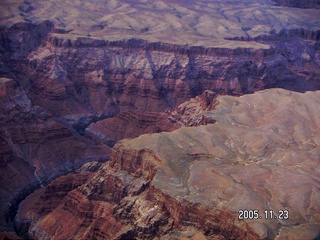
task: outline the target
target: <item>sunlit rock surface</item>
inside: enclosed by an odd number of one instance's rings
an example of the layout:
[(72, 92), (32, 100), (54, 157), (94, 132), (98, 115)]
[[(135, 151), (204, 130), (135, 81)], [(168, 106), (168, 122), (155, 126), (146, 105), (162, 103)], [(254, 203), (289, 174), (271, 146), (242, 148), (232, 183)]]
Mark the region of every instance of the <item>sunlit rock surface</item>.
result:
[[(318, 232), (319, 218), (317, 174), (318, 159), (317, 96), (320, 85), (320, 18), (319, 2), (315, 0), (305, 1), (300, 0), (186, 1), (111, 0), (105, 1), (41, 1), (5, 0), (0, 2), (0, 114), (0, 238), (16, 238), (14, 230), (23, 237), (68, 239), (73, 238), (150, 238), (161, 236), (165, 239), (190, 238), (237, 239), (278, 238), (312, 238)], [(240, 207), (257, 208), (262, 215), (265, 209), (289, 208), (290, 220), (283, 221), (262, 219), (258, 221), (237, 221), (237, 212)], [(271, 88), (280, 88), (292, 91), (274, 90), (239, 98), (215, 97), (222, 95), (240, 96)], [(126, 138), (133, 138), (147, 133), (159, 133), (129, 141), (117, 142)], [(110, 159), (110, 149), (114, 146), (110, 162), (100, 167), (100, 163)], [(195, 126), (168, 133), (183, 126)], [(35, 190), (19, 207), (19, 203)]]
[[(232, 238), (245, 239), (271, 238), (284, 239), (289, 235), (294, 239), (314, 238), (320, 231), (319, 165), (320, 123), (319, 92), (297, 93), (280, 89), (271, 89), (240, 97), (222, 96), (217, 98), (218, 105), (212, 110), (206, 113), (217, 121), (206, 126), (184, 127), (170, 133), (147, 134), (132, 140), (122, 140), (113, 148), (110, 162), (106, 163), (94, 176), (91, 180), (70, 192), (52, 212), (35, 220), (29, 230), (30, 236), (37, 238), (49, 237), (54, 239), (69, 238), (114, 238), (123, 239), (129, 236), (135, 238), (160, 236), (164, 239), (175, 239), (185, 236), (189, 230), (189, 236), (205, 236), (211, 239), (228, 239)], [(237, 220), (241, 209), (258, 210), (262, 219), (248, 220)], [(264, 210), (273, 210), (275, 215), (279, 216), (278, 210), (289, 210), (289, 219), (265, 219)], [(26, 216), (20, 214), (20, 221)], [(31, 204), (23, 207), (28, 209)], [(67, 215), (68, 221), (63, 221)]]
[[(98, 39), (119, 40), (123, 39), (136, 38), (144, 39), (153, 42), (164, 42), (173, 44), (222, 47), (231, 48), (241, 47), (268, 48), (267, 44), (228, 41), (224, 38), (236, 37), (254, 37), (274, 31), (278, 32), (283, 29), (291, 29), (306, 28), (312, 30), (318, 30), (320, 24), (319, 11), (313, 7), (319, 7), (319, 3), (315, 0), (307, 1), (300, 0), (296, 1), (246, 0), (229, 1), (215, 0), (185, 1), (177, 0), (173, 1), (163, 0), (158, 1), (144, 0), (137, 0), (133, 1), (125, 0), (118, 1), (114, 0), (107, 1), (93, 0), (88, 1), (82, 0), (67, 2), (62, 0), (50, 1), (26, 1), (20, 0), (14, 1), (6, 0), (1, 2), (1, 25), (8, 25), (24, 21), (36, 23), (46, 20), (53, 21), (60, 30), (55, 34), (59, 36), (67, 34), (67, 38), (76, 38), (86, 36)], [(280, 7), (276, 5), (282, 5), (290, 7)]]

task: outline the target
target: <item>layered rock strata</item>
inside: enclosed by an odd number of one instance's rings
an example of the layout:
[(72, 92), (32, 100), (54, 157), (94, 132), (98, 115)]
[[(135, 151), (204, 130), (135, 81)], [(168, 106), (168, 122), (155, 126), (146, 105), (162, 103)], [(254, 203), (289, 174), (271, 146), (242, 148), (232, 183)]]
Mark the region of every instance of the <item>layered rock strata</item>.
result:
[[(110, 147), (123, 138), (137, 137), (141, 134), (173, 130), (183, 125), (192, 126), (211, 123), (217, 121), (205, 112), (212, 109), (215, 104), (212, 100), (213, 96), (221, 94), (241, 95), (266, 88), (279, 87), (300, 91), (319, 89), (319, 32), (311, 31), (289, 31), (249, 40), (260, 41), (270, 45), (269, 49), (240, 48), (236, 49), (172, 45), (167, 43), (158, 43), (135, 39), (116, 41), (112, 41), (90, 38), (71, 38), (67, 31), (60, 31), (49, 20), (39, 24), (25, 23), (17, 23), (8, 28), (1, 27), (0, 65), (1, 83), (2, 104), (1, 109), (1, 148), (3, 152), (3, 187), (3, 204), (2, 215), (7, 215), (10, 208), (39, 186), (62, 174), (72, 171), (88, 161), (108, 159)], [(184, 104), (189, 98), (197, 96), (208, 89), (207, 93)], [(24, 172), (24, 176), (19, 176), (18, 171)], [(8, 229), (4, 220), (2, 227)]]
[(10, 224), (10, 211), (14, 210), (18, 202), (37, 188), (44, 185), (54, 178), (75, 170), (88, 161), (107, 161), (110, 150), (109, 147), (97, 144), (81, 136), (72, 129), (65, 126), (59, 119), (55, 119), (42, 108), (33, 105), (31, 100), (26, 93), (14, 80), (6, 78), (0, 78), (0, 152), (1, 176), (0, 174), (1, 210), (1, 230), (7, 229)]
[[(319, 13), (317, 1), (283, 0), (203, 1), (170, 1), (164, 0), (78, 1), (5, 1), (0, 2), (0, 163), (2, 167), (0, 173), (0, 230), (12, 230), (11, 220), (18, 203), (36, 188), (44, 186), (56, 177), (73, 171), (87, 162), (108, 160), (111, 146), (124, 138), (133, 138), (145, 133), (171, 131), (182, 126), (214, 125), (220, 139), (220, 117), (212, 113), (218, 102), (214, 100), (217, 95), (226, 94), (238, 96), (267, 88), (277, 87), (301, 92), (320, 89)], [(96, 164), (58, 179), (47, 188), (42, 188), (22, 204), (16, 222), (16, 228), (20, 233), (41, 238), (73, 238), (110, 238), (149, 237), (159, 234), (171, 239), (175, 236), (199, 238), (206, 236), (226, 238), (253, 238), (267, 236), (289, 237), (305, 231), (317, 232), (318, 217), (308, 218), (312, 209), (318, 210), (317, 195), (306, 187), (310, 207), (306, 210), (304, 204), (298, 205), (286, 195), (280, 204), (302, 208), (302, 219), (281, 228), (271, 221), (265, 224), (234, 221), (234, 209), (222, 201), (232, 201), (232, 189), (224, 195), (219, 192), (220, 185), (233, 183), (224, 169), (212, 177), (210, 171), (201, 171), (217, 184), (216, 197), (212, 199), (203, 193), (193, 189), (186, 191), (188, 172), (198, 175), (199, 165), (178, 165), (157, 155), (158, 149), (131, 151), (125, 141), (115, 147), (113, 151), (125, 152), (122, 158), (135, 159), (142, 164), (147, 159), (151, 159), (142, 172), (140, 164), (119, 166), (119, 156), (114, 152), (112, 161), (95, 173)], [(243, 150), (232, 153), (204, 134), (215, 145), (209, 155), (188, 153), (185, 158), (189, 161), (210, 158), (239, 164), (235, 158), (249, 159), (256, 153)], [(167, 191), (159, 182), (159, 165), (166, 166), (163, 174), (175, 176), (181, 174), (182, 178), (173, 178), (173, 185), (181, 185), (181, 189)], [(271, 194), (277, 195), (277, 191), (259, 182), (267, 191), (252, 185), (262, 201), (274, 203)], [(66, 209), (73, 213), (69, 221), (70, 231), (57, 230), (56, 219), (61, 219)], [(294, 135), (292, 141), (300, 137), (304, 147), (308, 145), (305, 137), (316, 128), (299, 126), (293, 129), (299, 136)], [(260, 150), (260, 144), (270, 141), (252, 134), (248, 131), (246, 139)], [(276, 127), (274, 131), (280, 136), (273, 141), (280, 144), (279, 149), (285, 149), (281, 137), (289, 132)], [(308, 148), (291, 153), (291, 142), (286, 142), (295, 162)], [(255, 126), (239, 111), (239, 116), (230, 120), (248, 120), (251, 127)], [(166, 139), (149, 142), (167, 146)], [(263, 165), (266, 169), (265, 177), (270, 173), (277, 170)], [(212, 210), (210, 200), (222, 203)], [(237, 186), (235, 191), (255, 193)], [(168, 153), (186, 154), (168, 148)], [(98, 174), (108, 175), (106, 183)], [(195, 200), (187, 194), (195, 190)], [(309, 142), (311, 147), (318, 144), (316, 140)], [(10, 231), (2, 235), (16, 237)], [(201, 185), (191, 179), (191, 186)], [(155, 205), (153, 198), (159, 199), (160, 205)], [(197, 196), (208, 202), (197, 202)], [(177, 140), (169, 140), (172, 148)], [(311, 151), (311, 159), (319, 153)], [(261, 156), (269, 155), (267, 149)], [(225, 152), (230, 160), (222, 157)], [(206, 162), (206, 170), (212, 166)], [(318, 173), (308, 172), (312, 177)], [(37, 210), (38, 203), (44, 206)]]
[[(138, 122), (149, 125), (148, 120), (154, 125), (158, 125), (153, 118), (167, 118), (165, 111), (172, 110), (182, 103), (208, 90), (221, 94), (240, 95), (267, 88), (279, 87), (300, 92), (319, 89), (319, 32), (303, 30), (299, 31), (285, 31), (267, 36), (247, 39), (247, 48), (209, 48), (198, 46), (178, 45), (134, 39), (114, 41), (85, 37), (74, 38), (66, 31), (57, 34), (58, 29), (47, 20), (39, 25), (28, 23), (19, 23), (1, 30), (2, 41), (1, 52), (1, 74), (15, 79), (26, 92), (34, 104), (73, 127), (78, 133), (83, 134), (90, 132), (111, 146), (119, 139), (137, 136), (143, 132), (128, 126), (128, 131), (121, 128), (124, 124), (116, 125), (125, 121)], [(259, 41), (269, 45), (269, 49), (252, 49), (250, 44)], [(148, 128), (147, 132), (155, 132), (172, 129), (171, 125), (163, 130), (160, 126)], [(100, 125), (114, 126), (101, 131)], [(106, 134), (96, 134), (96, 129)]]
[[(205, 126), (187, 127), (168, 133), (147, 134), (131, 140), (121, 140), (112, 150), (110, 162), (106, 163), (85, 183), (71, 191), (64, 197), (56, 208), (47, 214), (36, 213), (28, 232), (32, 238), (51, 239), (72, 238), (85, 239), (89, 238), (104, 239), (149, 238), (157, 236), (162, 239), (181, 239), (185, 237), (193, 239), (267, 239), (271, 238), (284, 239), (288, 237), (295, 239), (315, 238), (320, 231), (319, 172), (317, 167), (319, 163), (320, 125), (319, 91), (302, 94), (280, 89), (271, 89), (240, 97), (221, 96), (217, 98), (218, 104), (215, 109), (207, 112), (216, 122)], [(262, 219), (238, 220), (240, 210), (258, 210)], [(18, 223), (30, 218), (31, 204), (27, 202), (21, 206), (17, 220)], [(279, 210), (288, 210), (288, 219), (280, 219)], [(265, 217), (265, 210), (274, 212), (278, 219)], [(30, 202), (35, 196), (30, 196)]]
[[(84, 164), (83, 166), (72, 173), (62, 176), (57, 179), (52, 181), (47, 187), (38, 189), (31, 195), (24, 200), (20, 207), (21, 211), (19, 213), (16, 217), (16, 222), (19, 222), (16, 226), (16, 231), (20, 233), (20, 235), (26, 235), (31, 222), (44, 216), (54, 210), (61, 202), (64, 197), (71, 191), (91, 180), (93, 176), (93, 173), (97, 171), (101, 167), (101, 163), (92, 161), (92, 162)], [(20, 221), (19, 217), (21, 215), (25, 218)]]

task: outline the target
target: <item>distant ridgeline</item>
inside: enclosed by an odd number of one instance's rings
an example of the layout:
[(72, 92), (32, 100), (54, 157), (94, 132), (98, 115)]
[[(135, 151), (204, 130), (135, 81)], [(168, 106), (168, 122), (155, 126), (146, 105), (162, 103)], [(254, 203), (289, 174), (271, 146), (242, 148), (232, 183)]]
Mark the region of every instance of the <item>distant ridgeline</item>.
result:
[(284, 6), (300, 8), (320, 8), (320, 1), (318, 0), (307, 0), (309, 1), (303, 0), (275, 0), (273, 1), (277, 4), (275, 5)]

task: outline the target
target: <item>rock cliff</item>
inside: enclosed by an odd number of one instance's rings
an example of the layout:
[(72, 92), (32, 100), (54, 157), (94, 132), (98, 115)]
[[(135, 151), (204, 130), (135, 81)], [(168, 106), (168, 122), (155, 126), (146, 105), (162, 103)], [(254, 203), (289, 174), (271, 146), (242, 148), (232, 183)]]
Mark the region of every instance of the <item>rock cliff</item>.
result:
[[(58, 39), (53, 26), (49, 21), (36, 25), (27, 22), (16, 24), (9, 28), (1, 28), (1, 74), (6, 77), (1, 79), (1, 92), (3, 100), (1, 107), (1, 148), (3, 152), (3, 166), (2, 181), (7, 186), (1, 190), (3, 194), (3, 214), (10, 223), (9, 210), (15, 208), (17, 203), (37, 187), (62, 174), (72, 171), (88, 161), (108, 159), (109, 148), (122, 139), (136, 137), (140, 134), (174, 130), (183, 125), (193, 126), (216, 122), (214, 118), (204, 113), (216, 105), (212, 99), (218, 94), (240, 95), (266, 88), (277, 87), (301, 91), (319, 89), (319, 64), (318, 33), (306, 35), (299, 33), (279, 34), (272, 37), (259, 39), (270, 44), (271, 48), (266, 50), (242, 49), (225, 49), (181, 46), (161, 43), (151, 43), (136, 39), (112, 42), (103, 40), (82, 39), (70, 40), (63, 38), (63, 32)], [(184, 104), (187, 100), (200, 94), (206, 89), (210, 90), (199, 97)], [(279, 44), (276, 40), (282, 36), (284, 40)], [(22, 177), (17, 171), (25, 172)]]
[(97, 144), (81, 136), (72, 129), (68, 128), (59, 120), (54, 118), (43, 109), (33, 105), (31, 100), (26, 93), (14, 80), (6, 78), (0, 78), (0, 112), (1, 116), (0, 121), (0, 147), (1, 155), (0, 159), (1, 169), (1, 185), (0, 189), (1, 195), (1, 230), (6, 229), (6, 223), (10, 223), (10, 211), (17, 207), (17, 203), (37, 188), (44, 185), (49, 181), (58, 176), (73, 171), (86, 162), (94, 160), (103, 161), (107, 160), (110, 151), (109, 147)]
[[(217, 122), (205, 126), (185, 127), (170, 133), (147, 134), (131, 140), (123, 140), (116, 144), (112, 150), (110, 161), (106, 163), (85, 183), (66, 194), (57, 206), (53, 200), (57, 196), (38, 193), (31, 195), (21, 207), (16, 220), (19, 224), (34, 215), (28, 234), (33, 238), (50, 239), (74, 238), (83, 239), (105, 239), (150, 238), (158, 235), (163, 239), (182, 239), (186, 237), (192, 239), (264, 239), (271, 238), (284, 239), (289, 236), (296, 238), (298, 233), (301, 238), (314, 238), (320, 231), (320, 204), (318, 195), (319, 189), (318, 179), (320, 174), (317, 168), (319, 159), (320, 130), (319, 92), (297, 93), (280, 89), (272, 89), (240, 97), (221, 96), (216, 99), (219, 103), (214, 109), (207, 112)], [(32, 198), (40, 199), (47, 196), (43, 209), (53, 210), (49, 213), (43, 210), (33, 215)], [(261, 218), (254, 219), (238, 220), (240, 210), (258, 210)], [(68, 179), (79, 179), (81, 172), (64, 177)], [(266, 211), (272, 210), (278, 219), (265, 216)], [(280, 210), (287, 210), (289, 214), (287, 219), (280, 216)], [(59, 178), (52, 185), (58, 185)]]
[[(217, 239), (271, 237), (288, 237), (304, 231), (316, 232), (320, 216), (310, 213), (318, 210), (317, 187), (314, 180), (319, 176), (313, 165), (318, 155), (318, 137), (313, 133), (318, 131), (316, 99), (318, 93), (297, 94), (320, 89), (319, 11), (317, 2), (258, 0), (228, 1), (151, 1), (147, 0), (121, 1), (76, 0), (71, 3), (63, 1), (4, 1), (0, 4), (0, 184), (0, 238), (15, 237), (12, 220), (21, 201), (34, 191), (20, 206), (14, 225), (19, 234), (42, 239), (51, 238), (149, 238), (160, 234), (166, 239), (185, 238), (201, 239), (206, 236)], [(251, 205), (260, 210), (288, 207), (294, 217), (289, 222), (265, 221), (238, 221), (235, 209)], [(296, 172), (299, 179), (292, 178), (292, 182), (299, 181), (306, 185), (304, 192), (309, 198), (299, 205), (297, 196), (303, 196), (302, 186), (293, 184), (298, 195), (280, 194), (290, 185), (276, 185), (288, 176)], [(299, 107), (287, 106), (295, 116), (308, 126), (304, 127), (289, 118), (283, 105), (276, 106), (273, 98), (286, 102), (292, 97)], [(241, 96), (270, 88), (285, 89), (238, 98), (219, 97), (223, 95)], [(305, 168), (297, 164), (287, 164), (292, 156), (293, 162), (307, 157)], [(251, 169), (261, 181), (251, 181), (248, 173)], [(122, 139), (134, 138), (146, 133), (150, 134), (131, 141)], [(100, 163), (109, 160), (111, 151), (111, 161), (100, 167)], [(256, 100), (260, 104), (245, 108)], [(184, 126), (196, 127), (173, 131)], [(307, 172), (311, 178), (304, 177), (303, 172)], [(252, 203), (245, 196), (254, 198)], [(290, 139), (289, 132), (296, 133)], [(241, 135), (244, 139), (234, 140)], [(70, 221), (64, 222), (66, 215)]]
[[(112, 146), (114, 142), (125, 137), (135, 137), (142, 133), (164, 131), (172, 129), (170, 125), (164, 128), (165, 124), (154, 122), (156, 118), (166, 118), (165, 111), (174, 109), (182, 103), (208, 90), (217, 94), (240, 95), (250, 93), (267, 88), (279, 87), (300, 92), (319, 89), (319, 68), (320, 64), (318, 43), (319, 39), (319, 31), (286, 31), (243, 41), (249, 43), (249, 48), (208, 48), (200, 46), (184, 46), (136, 39), (113, 41), (81, 37), (73, 39), (68, 32), (56, 33), (57, 29), (49, 21), (37, 25), (26, 23), (21, 23), (2, 29), (2, 75), (14, 78), (26, 92), (34, 104), (73, 127), (79, 134), (91, 134)], [(149, 122), (158, 127), (150, 127), (144, 132), (129, 126), (123, 129), (122, 122), (130, 120), (133, 126)], [(259, 41), (269, 45), (270, 49), (251, 49), (250, 44)], [(103, 130), (100, 126), (109, 126)]]

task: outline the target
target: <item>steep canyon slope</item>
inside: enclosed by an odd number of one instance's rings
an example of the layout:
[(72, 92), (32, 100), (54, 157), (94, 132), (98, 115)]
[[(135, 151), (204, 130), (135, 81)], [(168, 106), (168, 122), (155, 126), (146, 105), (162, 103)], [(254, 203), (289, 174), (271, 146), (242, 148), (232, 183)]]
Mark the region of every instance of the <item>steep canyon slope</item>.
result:
[[(21, 206), (16, 220), (20, 226), (31, 224), (29, 236), (39, 239), (93, 239), (102, 239), (111, 238), (122, 239), (149, 238), (161, 235), (163, 239), (177, 239), (205, 237), (212, 239), (285, 239), (290, 236), (299, 239), (314, 239), (320, 230), (319, 165), (320, 123), (319, 92), (296, 93), (280, 89), (271, 89), (240, 97), (221, 96), (217, 98), (218, 104), (215, 109), (205, 113), (218, 122), (204, 126), (185, 127), (169, 133), (147, 134), (131, 140), (123, 140), (116, 144), (112, 150), (110, 161), (106, 163), (86, 182), (59, 198), (59, 204), (52, 200), (57, 198), (58, 193), (63, 192), (64, 179), (57, 179), (46, 188), (32, 194)], [(262, 219), (238, 220), (240, 209), (257, 209)], [(273, 210), (278, 217), (278, 210), (289, 210), (289, 219), (268, 219), (264, 214), (264, 210)], [(74, 181), (80, 177), (73, 174), (65, 177)], [(52, 209), (50, 213), (44, 215), (46, 209)], [(55, 186), (56, 191), (49, 191)]]
[(107, 161), (110, 150), (109, 146), (98, 145), (88, 139), (81, 136), (72, 129), (67, 127), (60, 121), (54, 118), (39, 107), (33, 105), (30, 99), (27, 95), (12, 79), (0, 78), (1, 91), (0, 96), (1, 101), (0, 108), (1, 117), (0, 121), (1, 125), (0, 133), (1, 165), (1, 184), (0, 188), (1, 194), (1, 227), (6, 227), (5, 221), (8, 221), (10, 217), (8, 211), (18, 202), (37, 188), (61, 174), (73, 171), (88, 161)]
[[(20, 234), (38, 238), (109, 238), (152, 237), (160, 234), (170, 238), (177, 236), (212, 237), (253, 239), (300, 232), (309, 227), (314, 232), (319, 223), (319, 209), (316, 161), (319, 156), (317, 110), (317, 93), (308, 92), (320, 89), (320, 21), (317, 0), (308, 4), (298, 1), (218, 1), (152, 1), (144, 0), (126, 1), (39, 1), (5, 0), (0, 3), (0, 159), (1, 231), (13, 231), (13, 225)], [(257, 203), (256, 209), (278, 209), (287, 206), (294, 217), (286, 222), (269, 221), (245, 222), (236, 220), (236, 209)], [(276, 177), (285, 178), (285, 172), (302, 174), (298, 179), (305, 188), (297, 185), (297, 194), (292, 197), (279, 193), (290, 186), (278, 185)], [(271, 88), (281, 88), (286, 90), (272, 90), (238, 98), (216, 97), (220, 95), (240, 96)], [(75, 218), (64, 226), (57, 226), (58, 222), (71, 212)], [(14, 225), (12, 221), (19, 203), (34, 191), (20, 206)], [(128, 138), (135, 138), (146, 133), (162, 133), (143, 136), (132, 142), (134, 150)], [(250, 181), (249, 172), (256, 172), (258, 182)], [(188, 152), (189, 142), (196, 149), (199, 153)], [(305, 195), (310, 196), (299, 205), (296, 200)], [(163, 150), (172, 155), (172, 159), (161, 155)], [(235, 136), (239, 136), (242, 145), (237, 145)], [(297, 163), (306, 157), (305, 166)], [(184, 126), (196, 127), (173, 131)], [(283, 159), (292, 158), (291, 166)], [(243, 200), (245, 194), (254, 200)], [(309, 174), (309, 178), (303, 175), (303, 171)], [(242, 106), (234, 109), (232, 104)]]

